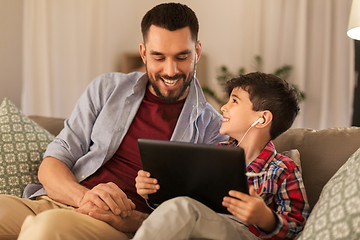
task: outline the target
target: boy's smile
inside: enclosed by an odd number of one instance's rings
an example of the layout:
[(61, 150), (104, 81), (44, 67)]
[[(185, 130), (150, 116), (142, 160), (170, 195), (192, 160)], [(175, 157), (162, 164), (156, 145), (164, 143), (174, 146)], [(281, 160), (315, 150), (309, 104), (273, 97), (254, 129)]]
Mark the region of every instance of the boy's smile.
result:
[(222, 122), (226, 122), (229, 121), (229, 118), (227, 118), (223, 116), (223, 118)]
[(229, 100), (221, 109), (223, 113), (223, 119), (222, 124), (220, 129), (220, 133), (223, 134), (228, 135), (238, 140), (240, 140), (244, 134), (251, 125), (258, 117), (258, 113), (253, 110), (253, 105), (249, 97), (249, 93), (241, 88), (237, 87), (232, 90)]

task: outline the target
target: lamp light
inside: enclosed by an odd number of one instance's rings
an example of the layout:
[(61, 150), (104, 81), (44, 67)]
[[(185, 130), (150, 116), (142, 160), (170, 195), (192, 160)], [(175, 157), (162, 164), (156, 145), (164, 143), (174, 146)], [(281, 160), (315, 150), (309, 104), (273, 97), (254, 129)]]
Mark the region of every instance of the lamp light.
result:
[(358, 40), (360, 40), (360, 0), (353, 0), (351, 10), (348, 27), (347, 35), (351, 38)]

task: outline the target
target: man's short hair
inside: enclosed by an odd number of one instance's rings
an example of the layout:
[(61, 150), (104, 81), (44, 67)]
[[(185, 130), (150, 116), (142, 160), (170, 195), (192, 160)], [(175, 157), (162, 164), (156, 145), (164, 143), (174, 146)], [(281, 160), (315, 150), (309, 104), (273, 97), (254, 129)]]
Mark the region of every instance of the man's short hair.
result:
[(170, 31), (174, 31), (185, 27), (189, 27), (191, 32), (192, 39), (196, 42), (198, 38), (199, 25), (198, 20), (193, 10), (191, 10), (188, 6), (178, 3), (164, 3), (156, 6), (147, 12), (144, 16), (141, 23), (141, 29), (143, 37), (143, 41), (146, 41), (147, 34), (151, 25), (154, 25), (159, 27), (164, 28)]
[(250, 102), (252, 102), (254, 111), (260, 111), (269, 110), (273, 115), (273, 117), (270, 129), (270, 136), (272, 140), (291, 127), (299, 111), (298, 99), (300, 94), (284, 80), (272, 74), (267, 74), (258, 72), (254, 72), (239, 76), (228, 81), (226, 85), (226, 89), (230, 97), (230, 95), (233, 89), (239, 87), (249, 93)]

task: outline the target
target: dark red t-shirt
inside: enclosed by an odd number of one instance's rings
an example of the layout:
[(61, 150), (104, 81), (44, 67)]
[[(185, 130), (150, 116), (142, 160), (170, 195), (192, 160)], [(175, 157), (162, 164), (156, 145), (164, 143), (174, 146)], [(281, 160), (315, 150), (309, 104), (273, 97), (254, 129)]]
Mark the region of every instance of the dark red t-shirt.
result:
[(142, 167), (137, 143), (137, 139), (141, 138), (165, 140), (170, 140), (178, 118), (181, 112), (185, 100), (178, 101), (173, 103), (169, 103), (152, 94), (147, 90), (139, 109), (128, 131), (114, 156), (104, 165), (100, 168), (92, 175), (80, 183), (90, 189), (100, 183), (114, 182), (119, 188), (123, 190), (128, 197), (135, 203), (137, 210), (144, 212), (149, 212), (151, 211), (142, 197), (137, 194), (135, 186), (135, 178), (138, 172)]

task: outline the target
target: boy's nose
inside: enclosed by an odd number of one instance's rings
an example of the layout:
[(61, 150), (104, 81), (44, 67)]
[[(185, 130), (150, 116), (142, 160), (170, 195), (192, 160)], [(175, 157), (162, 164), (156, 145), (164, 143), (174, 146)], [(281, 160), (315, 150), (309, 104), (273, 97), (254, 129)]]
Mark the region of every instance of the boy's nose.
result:
[(225, 110), (225, 105), (224, 105), (219, 109), (223, 112), (225, 112), (226, 108)]

